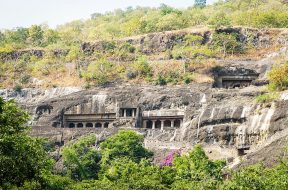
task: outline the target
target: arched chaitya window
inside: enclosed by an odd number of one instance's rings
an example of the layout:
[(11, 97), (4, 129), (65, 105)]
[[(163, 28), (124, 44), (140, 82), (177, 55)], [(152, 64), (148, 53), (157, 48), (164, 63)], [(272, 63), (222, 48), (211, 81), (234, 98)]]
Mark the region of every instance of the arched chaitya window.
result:
[(93, 128), (93, 124), (91, 123), (87, 123), (86, 126), (88, 128)]
[(96, 127), (95, 125), (96, 128), (101, 128), (102, 126), (102, 124), (100, 123), (96, 123)]
[(75, 124), (73, 123), (69, 123), (69, 128), (75, 128)]
[(78, 123), (77, 126), (77, 128), (83, 128), (84, 127), (83, 123)]

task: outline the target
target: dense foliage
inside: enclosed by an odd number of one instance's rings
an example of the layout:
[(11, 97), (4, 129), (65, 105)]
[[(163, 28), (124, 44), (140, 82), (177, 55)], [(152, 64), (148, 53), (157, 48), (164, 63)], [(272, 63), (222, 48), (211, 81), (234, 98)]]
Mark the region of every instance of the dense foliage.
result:
[(39, 179), (41, 175), (41, 172), (51, 166), (51, 161), (48, 157), (42, 146), (42, 140), (28, 136), (27, 132), (27, 128), (25, 125), (28, 119), (28, 114), (20, 109), (16, 106), (15, 102), (11, 101), (5, 102), (0, 97), (0, 169), (0, 186), (9, 186), (9, 184), (23, 185), (23, 183), (27, 180)]
[(75, 180), (94, 179), (98, 178), (97, 177), (98, 172), (100, 169), (100, 160), (101, 158), (99, 153), (93, 147), (94, 143), (95, 145), (96, 137), (93, 135), (82, 138), (75, 143), (66, 145), (63, 149), (62, 152), (63, 157), (64, 161), (64, 164), (66, 168), (64, 172), (66, 175)]

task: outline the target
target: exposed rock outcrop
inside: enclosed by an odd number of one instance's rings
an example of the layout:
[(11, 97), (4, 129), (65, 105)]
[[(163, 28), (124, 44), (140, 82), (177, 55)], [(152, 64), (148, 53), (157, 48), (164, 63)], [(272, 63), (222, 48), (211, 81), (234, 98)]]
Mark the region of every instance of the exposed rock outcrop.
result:
[[(283, 29), (268, 29), (270, 30), (237, 27), (231, 28), (225, 28), (214, 30), (206, 28), (194, 29), (188, 29), (172, 31), (152, 33), (144, 35), (118, 40), (114, 42), (119, 45), (126, 43), (131, 44), (137, 48), (143, 53), (148, 55), (155, 53), (164, 52), (167, 50), (172, 49), (175, 45), (184, 43), (184, 37), (190, 34), (204, 37), (203, 38), (202, 45), (206, 44), (210, 44), (214, 33), (238, 33), (238, 38), (237, 40), (243, 44), (243, 46), (249, 45), (253, 45), (257, 49), (273, 47), (274, 46), (288, 46), (288, 34), (287, 30)], [(105, 47), (107, 46), (108, 41), (99, 41), (95, 42), (86, 42), (82, 44), (81, 48), (84, 53), (90, 54), (94, 52), (101, 51), (105, 51)]]

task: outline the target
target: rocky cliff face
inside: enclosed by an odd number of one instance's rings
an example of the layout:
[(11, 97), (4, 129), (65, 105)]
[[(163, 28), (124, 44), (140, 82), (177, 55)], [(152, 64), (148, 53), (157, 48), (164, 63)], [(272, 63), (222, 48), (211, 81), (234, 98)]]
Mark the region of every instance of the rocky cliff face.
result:
[[(211, 158), (226, 159), (234, 167), (257, 162), (260, 158), (270, 164), (281, 154), (288, 134), (287, 124), (288, 108), (287, 97), (284, 93), (279, 101), (264, 104), (260, 104), (255, 101), (255, 97), (265, 92), (263, 85), (267, 83), (267, 72), (279, 56), (287, 55), (287, 49), (283, 48), (278, 52), (270, 55), (260, 61), (233, 61), (219, 60), (218, 67), (212, 69), (210, 75), (214, 77), (216, 84), (209, 83), (205, 84), (194, 84), (183, 86), (140, 86), (126, 85), (86, 90), (79, 88), (56, 88), (48, 90), (32, 89), (25, 89), (20, 92), (6, 89), (0, 91), (0, 95), (6, 99), (15, 99), (34, 116), (31, 120), (32, 130), (31, 135), (48, 137), (52, 141), (61, 146), (68, 141), (90, 133), (95, 134), (100, 141), (122, 129), (128, 129), (137, 131), (145, 136), (145, 146), (156, 152), (155, 161), (157, 162), (168, 151), (172, 149), (179, 149), (186, 151), (196, 144), (201, 142)], [(140, 37), (129, 41), (142, 46), (142, 51), (149, 53), (148, 51), (164, 51), (175, 43), (175, 39), (182, 39), (174, 33), (170, 32), (162, 35), (158, 33)], [(253, 37), (257, 46), (273, 43), (287, 43), (287, 35), (278, 30), (277, 37), (270, 38), (268, 33), (259, 33)], [(97, 43), (83, 46), (83, 51), (95, 51), (98, 47)], [(205, 36), (205, 43), (209, 43), (210, 31), (199, 34)], [(248, 35), (244, 35), (247, 31), (239, 30), (243, 36), (240, 40), (246, 40)], [(177, 33), (182, 36), (188, 33), (182, 34)]]
[[(254, 97), (264, 92), (262, 87), (251, 86), (241, 89), (223, 89), (211, 88), (211, 85), (192, 85), (183, 87), (129, 86), (110, 88), (102, 88), (86, 91), (79, 91), (65, 96), (52, 98), (36, 103), (29, 104), (26, 108), (34, 115), (32, 135), (48, 137), (57, 144), (61, 144), (83, 135), (91, 133), (97, 134), (99, 139), (103, 139), (121, 129), (128, 129), (137, 131), (145, 136), (145, 146), (150, 149), (156, 151), (156, 160), (160, 158), (168, 151), (172, 149), (181, 149), (185, 151), (189, 149), (197, 143), (202, 143), (209, 154), (212, 158), (218, 158), (227, 159), (231, 162), (236, 161), (238, 157), (250, 152), (253, 153), (270, 140), (287, 129), (288, 104), (285, 100), (281, 100), (267, 104), (257, 104)], [(146, 111), (157, 111), (159, 119), (169, 110), (182, 110), (184, 113), (183, 125), (174, 128), (168, 127), (152, 129), (143, 127), (142, 123), (137, 124), (138, 118), (120, 118), (116, 119), (106, 128), (70, 128), (64, 122), (66, 114), (99, 114), (117, 112), (117, 110), (124, 107), (127, 108), (133, 107), (140, 109), (142, 113)], [(264, 158), (269, 156), (265, 152), (261, 154)]]

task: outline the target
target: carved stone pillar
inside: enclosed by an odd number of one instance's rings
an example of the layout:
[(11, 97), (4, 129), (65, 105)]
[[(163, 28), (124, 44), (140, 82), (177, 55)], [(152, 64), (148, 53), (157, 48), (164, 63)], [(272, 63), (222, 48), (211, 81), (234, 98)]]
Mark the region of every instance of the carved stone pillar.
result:
[(161, 130), (164, 130), (164, 120), (161, 120)]
[(171, 120), (171, 128), (174, 128), (174, 124), (175, 120)]
[(152, 129), (155, 129), (156, 121), (154, 120), (152, 120)]
[(142, 128), (147, 128), (147, 122), (149, 121), (145, 121), (144, 119)]

